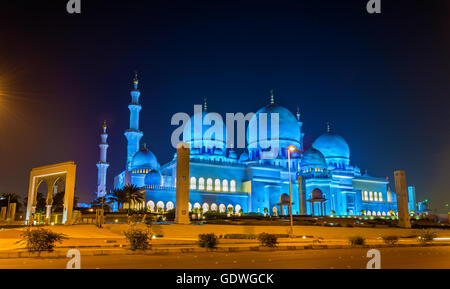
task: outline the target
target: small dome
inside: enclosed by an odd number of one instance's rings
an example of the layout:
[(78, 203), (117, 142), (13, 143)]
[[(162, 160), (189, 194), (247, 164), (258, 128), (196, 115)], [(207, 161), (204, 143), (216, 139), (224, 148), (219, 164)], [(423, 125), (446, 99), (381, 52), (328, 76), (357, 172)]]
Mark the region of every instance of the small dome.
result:
[(245, 162), (249, 160), (249, 157), (247, 152), (243, 152), (243, 154), (242, 152), (239, 158), (240, 163), (241, 162)]
[(350, 150), (348, 145), (344, 138), (343, 138), (337, 134), (327, 132), (317, 138), (314, 142), (312, 146), (323, 154), (328, 163), (332, 162), (336, 162), (338, 163), (342, 162), (348, 165), (350, 157)]
[(149, 169), (153, 170), (158, 168), (158, 163), (156, 158), (154, 154), (145, 146), (139, 150), (133, 157), (131, 161), (131, 170), (144, 168), (145, 169)]
[(285, 193), (281, 195), (280, 198), (280, 203), (290, 203), (290, 199), (288, 194)]
[(323, 198), (323, 194), (321, 190), (317, 188), (315, 188), (311, 193), (311, 199), (316, 200), (324, 199)]
[(326, 160), (322, 153), (314, 148), (310, 148), (304, 153), (300, 164), (302, 169), (311, 168), (317, 168), (326, 169), (327, 167)]
[(162, 182), (162, 178), (159, 172), (155, 170), (153, 170), (146, 174), (144, 181), (146, 186), (160, 186)]
[(236, 151), (232, 150), (230, 150), (229, 153), (228, 157), (232, 159), (237, 159), (237, 155)]

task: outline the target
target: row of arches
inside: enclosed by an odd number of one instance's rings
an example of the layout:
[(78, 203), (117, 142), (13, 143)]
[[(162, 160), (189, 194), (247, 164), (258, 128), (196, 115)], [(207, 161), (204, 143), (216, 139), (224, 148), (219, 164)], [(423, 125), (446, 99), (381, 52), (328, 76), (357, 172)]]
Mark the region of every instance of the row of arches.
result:
[[(206, 203), (206, 202), (201, 205), (201, 204), (197, 202), (192, 205), (189, 201), (189, 212), (191, 212), (193, 208), (199, 209), (201, 208), (203, 212), (212, 211), (218, 211), (222, 213), (231, 212), (240, 213), (242, 208), (238, 203), (234, 207), (232, 204), (228, 204), (226, 207), (224, 203), (218, 205), (215, 203), (210, 204)], [(163, 201), (158, 201), (155, 205), (154, 201), (148, 201), (147, 203), (147, 207), (150, 211), (154, 211), (160, 209), (164, 210), (165, 211), (171, 210), (175, 208), (174, 203), (170, 201), (165, 204), (164, 203)]]
[(364, 190), (363, 197), (363, 201), (376, 201), (383, 202), (383, 196), (382, 192), (375, 192), (369, 191), (371, 192), (365, 191)]
[[(369, 211), (371, 210), (367, 211), (365, 215), (370, 216), (392, 216), (391, 212), (387, 212), (387, 214), (385, 211), (379, 212), (381, 211)], [(398, 215), (398, 213), (396, 213), (393, 215)]]
[[(236, 192), (236, 181), (234, 180), (229, 181), (226, 179), (223, 180), (217, 179), (214, 180), (214, 189), (213, 186), (213, 179), (209, 177), (206, 181), (206, 189), (207, 191), (228, 192)], [(191, 177), (190, 180), (190, 189), (193, 190), (205, 190), (205, 180), (202, 176), (198, 180), (198, 187), (197, 184), (197, 178), (195, 177)]]

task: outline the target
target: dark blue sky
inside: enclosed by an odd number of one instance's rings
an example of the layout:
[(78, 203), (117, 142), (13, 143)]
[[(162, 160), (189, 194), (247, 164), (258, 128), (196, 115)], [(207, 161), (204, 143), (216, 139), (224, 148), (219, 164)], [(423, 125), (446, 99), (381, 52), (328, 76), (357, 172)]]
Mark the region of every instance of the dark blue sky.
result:
[(192, 113), (194, 104), (207, 97), (209, 110), (224, 114), (228, 112), (254, 112), (269, 102), (269, 89), (274, 89), (276, 101), (295, 112), (297, 104), (301, 109), (304, 126), (306, 148), (325, 130), (325, 122), (331, 122), (333, 129), (347, 140), (351, 149), (351, 162), (375, 176), (392, 178), (394, 169), (406, 169), (408, 185), (416, 185), (419, 199), (429, 197), (436, 208), (443, 211), (442, 203), (449, 202), (450, 140), (448, 115), (450, 86), (450, 2), (445, 0), (417, 1), (382, 1), (382, 15), (370, 15), (365, 11), (366, 0), (266, 1), (101, 1), (82, 0), (82, 15), (68, 15), (65, 10), (66, 0), (32, 1), (18, 0), (0, 4), (0, 192), (9, 191), (25, 195), (28, 187), (28, 174), (32, 167), (74, 159), (78, 165), (76, 190), (83, 202), (93, 198), (96, 187), (99, 133), (102, 120), (107, 119), (110, 137), (108, 183), (111, 189), (113, 179), (125, 166), (126, 145), (123, 133), (128, 125), (131, 81), (135, 70), (139, 70), (142, 107), (141, 128), (144, 132), (143, 140), (156, 155), (161, 164), (172, 158), (174, 151), (170, 145), (170, 117), (177, 112)]

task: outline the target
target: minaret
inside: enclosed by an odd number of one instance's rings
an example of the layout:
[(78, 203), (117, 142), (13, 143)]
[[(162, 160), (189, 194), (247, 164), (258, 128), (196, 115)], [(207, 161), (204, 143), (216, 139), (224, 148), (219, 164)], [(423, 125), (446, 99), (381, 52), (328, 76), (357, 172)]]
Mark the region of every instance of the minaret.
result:
[(270, 104), (273, 105), (275, 103), (274, 98), (274, 93), (273, 89), (271, 90), (270, 91)]
[(139, 103), (140, 92), (138, 89), (138, 85), (139, 81), (138, 80), (137, 73), (135, 73), (133, 84), (133, 88), (130, 93), (131, 95), (131, 102), (128, 107), (130, 111), (130, 128), (124, 133), (127, 140), (127, 153), (126, 170), (130, 171), (131, 169), (130, 165), (132, 157), (139, 151), (140, 145), (140, 141), (143, 135), (143, 132), (139, 130), (139, 114), (142, 107)]
[(304, 134), (302, 130), (303, 122), (301, 120), (301, 115), (299, 106), (297, 106), (297, 111), (296, 115), (299, 128), (301, 137), (300, 142), (300, 146), (299, 150), (303, 152), (303, 140)]
[(101, 135), (101, 143), (99, 144), (100, 152), (100, 159), (98, 163), (97, 162), (98, 174), (98, 182), (97, 197), (102, 197), (106, 195), (106, 175), (109, 165), (107, 162), (107, 150), (109, 146), (107, 142), (108, 135), (107, 132), (106, 120), (102, 126), (103, 132)]

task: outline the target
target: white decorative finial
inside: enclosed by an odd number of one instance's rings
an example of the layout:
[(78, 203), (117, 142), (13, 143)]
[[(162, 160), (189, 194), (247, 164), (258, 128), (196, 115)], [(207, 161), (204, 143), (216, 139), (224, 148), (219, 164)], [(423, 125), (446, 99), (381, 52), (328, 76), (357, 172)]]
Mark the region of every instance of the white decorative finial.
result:
[(207, 99), (205, 96), (204, 101), (204, 111), (207, 111)]
[(271, 90), (270, 91), (270, 104), (274, 104), (274, 93), (273, 89)]
[(297, 115), (296, 113), (297, 117), (297, 120), (300, 121), (300, 116), (301, 116), (299, 107), (297, 104)]
[(328, 121), (327, 123), (327, 132), (330, 133), (331, 131), (330, 123)]
[(102, 127), (104, 133), (106, 133), (107, 125), (106, 126), (106, 121), (105, 119)]
[(133, 82), (134, 88), (135, 86), (136, 90), (139, 82), (138, 78), (138, 74), (136, 70), (135, 72)]

